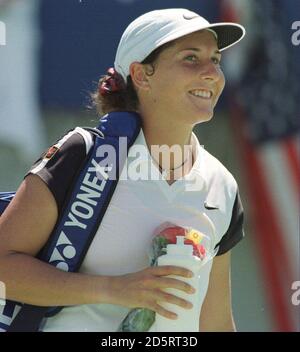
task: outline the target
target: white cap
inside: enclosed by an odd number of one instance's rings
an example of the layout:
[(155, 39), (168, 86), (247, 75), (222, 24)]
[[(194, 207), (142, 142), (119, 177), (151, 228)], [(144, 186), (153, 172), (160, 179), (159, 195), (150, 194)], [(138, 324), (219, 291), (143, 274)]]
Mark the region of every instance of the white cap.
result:
[(245, 36), (245, 28), (239, 24), (226, 22), (210, 23), (205, 19), (196, 13), (185, 9), (173, 9), (167, 9), (151, 11), (139, 17), (129, 24), (122, 36), (117, 51), (114, 65), (117, 72), (121, 74), (126, 81), (129, 71), (130, 64), (133, 62), (142, 62), (152, 51), (166, 43), (200, 30), (209, 29), (216, 33), (219, 51), (221, 51), (237, 43)]

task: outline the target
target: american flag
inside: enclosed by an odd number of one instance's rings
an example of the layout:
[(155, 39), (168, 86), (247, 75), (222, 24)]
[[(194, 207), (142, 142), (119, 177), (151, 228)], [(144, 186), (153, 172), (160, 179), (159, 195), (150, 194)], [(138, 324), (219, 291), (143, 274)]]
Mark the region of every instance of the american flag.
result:
[(299, 77), (296, 65), (299, 65), (299, 56), (297, 61), (295, 53), (298, 48), (294, 48), (288, 33), (292, 36), (291, 26), (293, 19), (288, 17), (284, 7), (294, 4), (299, 7), (293, 0), (251, 0), (245, 10), (240, 6), (243, 1), (237, 0), (222, 0), (222, 21), (236, 21), (246, 25), (248, 35), (245, 45), (240, 48), (243, 52), (238, 56), (237, 51), (227, 57), (228, 68), (236, 82), (230, 100), (232, 120), (236, 135), (242, 168), (250, 204), (250, 220), (253, 230), (253, 240), (259, 259), (264, 281), (267, 299), (272, 313), (274, 331), (299, 331), (299, 307), (293, 305), (291, 299), (292, 293), (292, 283), (300, 279), (299, 243), (300, 167), (300, 146)]

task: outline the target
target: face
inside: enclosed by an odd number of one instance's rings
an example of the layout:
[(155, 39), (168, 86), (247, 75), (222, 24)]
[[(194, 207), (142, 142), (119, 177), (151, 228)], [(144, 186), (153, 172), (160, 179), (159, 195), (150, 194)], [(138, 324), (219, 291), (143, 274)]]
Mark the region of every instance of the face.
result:
[(218, 49), (216, 40), (213, 33), (204, 30), (183, 37), (175, 41), (174, 44), (162, 51), (154, 64), (154, 74), (148, 75), (149, 83), (149, 87), (147, 92), (148, 96), (147, 102), (151, 105), (151, 110), (164, 118), (178, 119), (192, 125), (201, 122), (209, 120), (213, 115), (213, 111), (225, 84), (224, 76), (220, 66), (221, 55)]

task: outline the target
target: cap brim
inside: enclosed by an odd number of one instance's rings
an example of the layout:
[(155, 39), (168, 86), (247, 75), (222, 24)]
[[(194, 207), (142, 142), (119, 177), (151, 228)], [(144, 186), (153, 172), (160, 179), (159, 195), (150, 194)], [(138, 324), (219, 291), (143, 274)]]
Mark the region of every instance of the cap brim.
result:
[(245, 36), (245, 31), (244, 27), (238, 24), (234, 23), (230, 23), (226, 22), (228, 23), (218, 23), (209, 25), (207, 28), (211, 28), (217, 33), (218, 39), (218, 47), (220, 51), (221, 51), (228, 48), (237, 43)]
[(192, 33), (203, 30), (212, 28), (217, 33), (218, 39), (218, 47), (220, 51), (224, 50), (234, 45), (240, 41), (244, 37), (246, 32), (243, 26), (236, 23), (224, 22), (209, 24), (206, 26), (196, 24), (192, 26), (190, 25), (179, 29), (179, 30), (167, 35), (156, 42), (156, 48), (171, 41)]

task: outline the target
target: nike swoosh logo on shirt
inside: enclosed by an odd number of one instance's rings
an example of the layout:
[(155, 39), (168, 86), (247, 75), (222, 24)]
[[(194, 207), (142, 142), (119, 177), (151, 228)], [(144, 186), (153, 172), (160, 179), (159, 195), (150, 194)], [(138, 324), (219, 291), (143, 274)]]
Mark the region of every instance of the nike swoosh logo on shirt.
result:
[(211, 206), (206, 203), (208, 202), (205, 202), (204, 205), (205, 208), (209, 210), (216, 210), (220, 208), (217, 206)]

